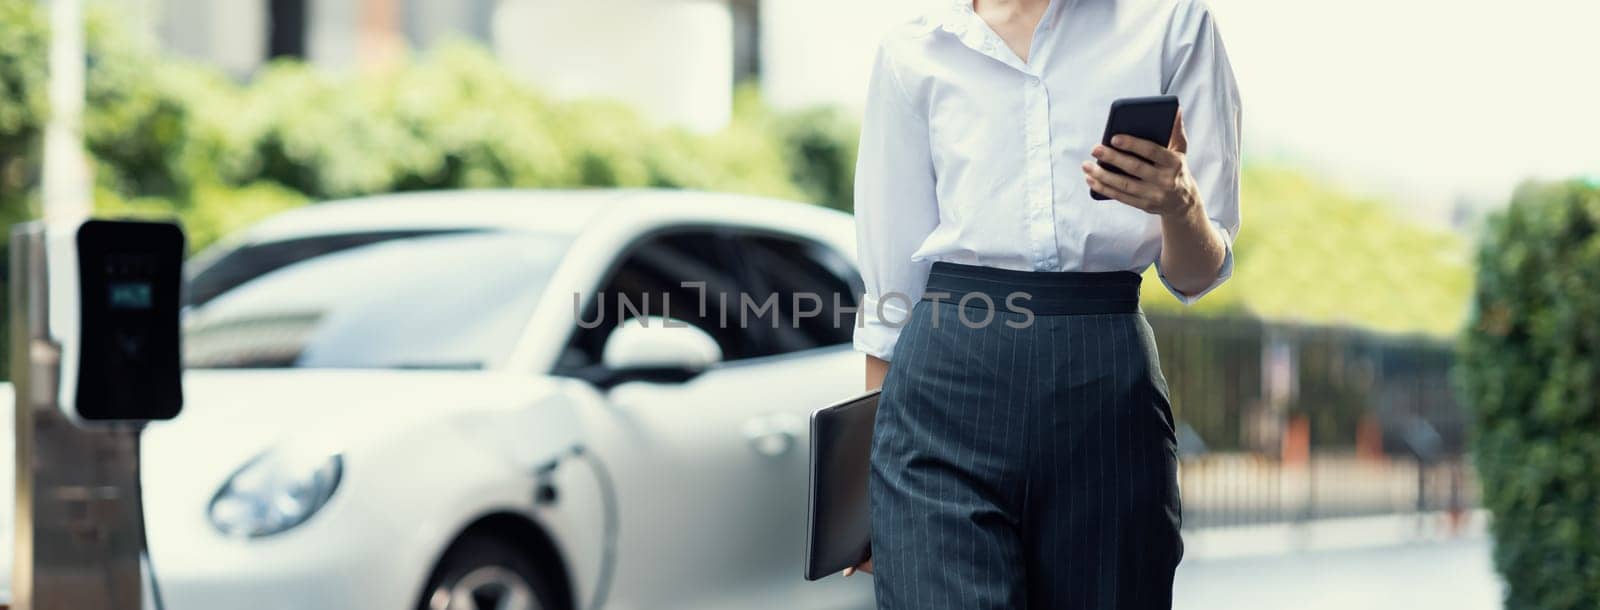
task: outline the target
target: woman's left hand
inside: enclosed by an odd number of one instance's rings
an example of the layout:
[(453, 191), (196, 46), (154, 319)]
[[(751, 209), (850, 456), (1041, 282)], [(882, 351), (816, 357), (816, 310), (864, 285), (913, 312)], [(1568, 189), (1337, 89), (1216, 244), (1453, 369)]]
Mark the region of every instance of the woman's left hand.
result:
[(1088, 184), (1091, 189), (1132, 207), (1160, 216), (1181, 215), (1190, 211), (1199, 201), (1198, 189), (1186, 163), (1187, 142), (1180, 112), (1176, 117), (1169, 145), (1164, 147), (1154, 142), (1122, 134), (1114, 135), (1111, 147), (1096, 145), (1091, 154), (1097, 159), (1126, 171), (1129, 175), (1119, 175), (1104, 168), (1094, 161), (1086, 161), (1082, 166)]

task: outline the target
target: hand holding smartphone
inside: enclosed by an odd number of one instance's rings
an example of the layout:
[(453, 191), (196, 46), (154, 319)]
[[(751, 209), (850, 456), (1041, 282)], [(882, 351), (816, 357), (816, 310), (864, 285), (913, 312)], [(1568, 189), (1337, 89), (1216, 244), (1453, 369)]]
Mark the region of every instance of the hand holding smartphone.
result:
[[(1113, 136), (1121, 134), (1154, 142), (1163, 146), (1169, 146), (1173, 127), (1179, 107), (1178, 97), (1168, 95), (1117, 99), (1112, 103), (1102, 140), (1103, 145), (1110, 149)], [(1102, 161), (1099, 165), (1109, 171), (1121, 175), (1128, 175), (1122, 169)], [(1111, 198), (1091, 189), (1091, 197), (1096, 200), (1107, 200)]]

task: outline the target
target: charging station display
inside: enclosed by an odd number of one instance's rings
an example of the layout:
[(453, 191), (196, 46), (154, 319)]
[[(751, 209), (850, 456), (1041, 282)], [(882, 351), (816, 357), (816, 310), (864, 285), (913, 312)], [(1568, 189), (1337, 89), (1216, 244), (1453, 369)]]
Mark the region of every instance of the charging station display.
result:
[(179, 317), (182, 259), (185, 247), (183, 233), (174, 225), (162, 223), (90, 221), (81, 224), (77, 232), (80, 327), (75, 399), (76, 415), (85, 420), (169, 420), (179, 413), (182, 404)]

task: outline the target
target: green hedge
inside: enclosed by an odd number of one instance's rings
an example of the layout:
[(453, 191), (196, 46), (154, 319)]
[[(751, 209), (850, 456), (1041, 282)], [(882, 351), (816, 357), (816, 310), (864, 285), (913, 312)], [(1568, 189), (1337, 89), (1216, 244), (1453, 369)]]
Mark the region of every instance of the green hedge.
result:
[[(838, 111), (775, 112), (762, 106), (751, 88), (739, 92), (734, 122), (714, 134), (698, 134), (654, 124), (627, 107), (606, 101), (556, 101), (509, 75), (488, 52), (467, 43), (449, 44), (387, 70), (336, 76), (295, 62), (273, 64), (242, 85), (212, 69), (168, 57), (124, 29), (116, 15), (101, 8), (89, 13), (85, 140), (95, 166), (97, 207), (103, 212), (179, 215), (189, 226), (195, 248), (264, 214), (304, 202), (397, 191), (452, 188), (669, 187), (730, 191), (806, 200), (848, 210), (855, 141), (855, 126)], [(30, 215), (37, 183), (38, 135), (46, 118), (46, 30), (41, 9), (28, 0), (0, 0), (0, 200), (10, 221)]]
[(1600, 187), (1574, 182), (1523, 185), (1508, 209), (1491, 219), (1481, 243), (1474, 310), (1461, 341), (1458, 380), (1462, 394), (1476, 415), (1475, 454), (1486, 507), (1493, 511), (1494, 559), (1508, 585), (1506, 607), (1511, 610), (1559, 610), (1600, 608), (1600, 230)]

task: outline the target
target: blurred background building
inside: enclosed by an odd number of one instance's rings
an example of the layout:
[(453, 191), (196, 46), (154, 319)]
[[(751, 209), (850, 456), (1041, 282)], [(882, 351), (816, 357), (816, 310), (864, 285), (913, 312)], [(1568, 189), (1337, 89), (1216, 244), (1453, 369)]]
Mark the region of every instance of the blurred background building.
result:
[(542, 0), (275, 0), (219, 3), (202, 0), (124, 0), (145, 30), (174, 53), (218, 66), (243, 79), (274, 58), (299, 58), (333, 71), (389, 64), (411, 49), (426, 49), (450, 39), (472, 40), (491, 48), (508, 68), (553, 93), (576, 97), (600, 97), (623, 101), (662, 121), (705, 132), (720, 129), (729, 121), (735, 82), (760, 79), (765, 98), (782, 108), (819, 104), (859, 105), (873, 45), (886, 27), (926, 5), (932, 0), (888, 0), (863, 4), (836, 0), (596, 0), (583, 2)]

